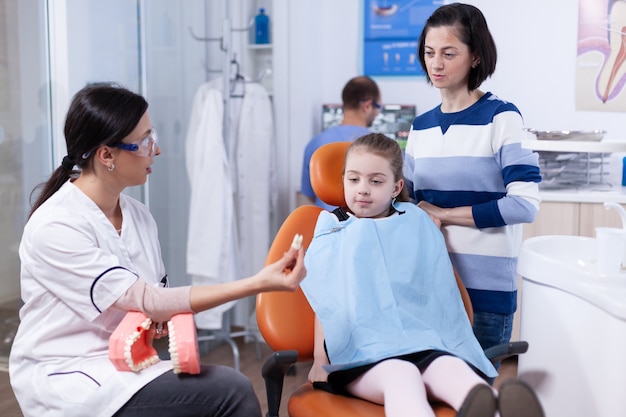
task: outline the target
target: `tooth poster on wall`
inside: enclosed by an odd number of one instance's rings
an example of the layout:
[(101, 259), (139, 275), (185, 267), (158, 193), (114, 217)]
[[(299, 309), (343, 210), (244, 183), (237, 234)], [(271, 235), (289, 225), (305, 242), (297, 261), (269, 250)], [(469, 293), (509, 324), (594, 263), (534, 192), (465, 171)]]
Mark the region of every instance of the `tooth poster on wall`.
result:
[(626, 111), (626, 0), (579, 0), (579, 8), (578, 41), (576, 66), (576, 110), (609, 111), (622, 112)]
[(403, 76), (415, 76), (424, 75), (417, 57), (418, 38), (427, 19), (433, 11), (446, 2), (439, 0), (364, 0), (364, 45), (363, 50), (364, 74), (372, 76), (378, 75)]

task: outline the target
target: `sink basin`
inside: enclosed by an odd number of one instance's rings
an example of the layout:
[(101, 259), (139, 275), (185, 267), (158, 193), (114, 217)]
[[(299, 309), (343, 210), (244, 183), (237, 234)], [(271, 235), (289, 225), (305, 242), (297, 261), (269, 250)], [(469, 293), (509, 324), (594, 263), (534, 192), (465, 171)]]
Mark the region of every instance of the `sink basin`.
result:
[(626, 320), (626, 269), (617, 274), (599, 274), (596, 266), (596, 239), (587, 237), (562, 235), (552, 235), (548, 236), (540, 236), (528, 239), (523, 243), (518, 262), (518, 272), (523, 278), (540, 284), (554, 287), (586, 300), (591, 303), (622, 319)]
[(626, 302), (626, 271), (609, 275), (599, 274), (596, 267), (596, 239), (576, 236), (540, 236), (524, 240), (518, 262), (518, 271), (522, 278), (520, 321), (520, 338), (529, 342), (529, 351), (518, 358), (518, 377), (531, 385), (537, 393), (547, 416), (606, 417), (623, 414), (626, 409), (626, 397), (622, 394), (626, 383)]

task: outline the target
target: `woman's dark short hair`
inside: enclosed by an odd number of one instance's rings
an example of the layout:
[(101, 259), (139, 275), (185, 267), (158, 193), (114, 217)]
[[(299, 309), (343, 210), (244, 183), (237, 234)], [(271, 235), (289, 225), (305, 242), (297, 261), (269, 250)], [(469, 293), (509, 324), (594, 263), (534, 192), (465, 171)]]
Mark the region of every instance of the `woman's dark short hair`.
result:
[(497, 60), (497, 52), (494, 40), (489, 30), (485, 17), (479, 9), (471, 5), (459, 3), (455, 3), (438, 7), (427, 20), (419, 38), (418, 47), (418, 57), (423, 70), (426, 74), (427, 81), (432, 84), (428, 74), (424, 57), (425, 49), (425, 40), (427, 32), (433, 27), (454, 26), (457, 30), (460, 41), (467, 45), (471, 53), (477, 56), (479, 63), (476, 67), (470, 69), (468, 84), (468, 90), (472, 91), (476, 89), (489, 77), (494, 73)]

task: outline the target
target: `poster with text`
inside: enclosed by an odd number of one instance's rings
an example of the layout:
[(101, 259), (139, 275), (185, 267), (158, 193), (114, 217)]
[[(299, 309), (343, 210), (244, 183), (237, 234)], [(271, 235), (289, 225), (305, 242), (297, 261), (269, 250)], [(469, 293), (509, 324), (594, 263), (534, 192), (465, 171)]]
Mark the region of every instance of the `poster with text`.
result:
[(364, 74), (372, 76), (380, 75), (411, 76), (424, 75), (417, 56), (418, 38), (424, 26), (425, 22), (434, 10), (446, 2), (441, 0), (437, 1), (429, 0), (364, 0), (364, 46), (363, 50), (364, 68)]
[(579, 15), (576, 72), (576, 110), (609, 111), (621, 112), (626, 111), (626, 93), (625, 89), (626, 73), (626, 1), (620, 0), (579, 0)]

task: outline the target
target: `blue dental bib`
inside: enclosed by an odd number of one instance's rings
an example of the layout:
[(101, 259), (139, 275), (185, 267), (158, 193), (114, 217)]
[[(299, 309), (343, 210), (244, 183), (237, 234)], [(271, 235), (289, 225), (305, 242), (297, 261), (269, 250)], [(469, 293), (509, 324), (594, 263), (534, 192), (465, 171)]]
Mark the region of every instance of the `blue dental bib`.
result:
[(307, 275), (300, 285), (311, 306), (322, 323), (328, 355), (331, 363), (326, 369), (330, 372), (376, 362), (386, 358), (431, 349), (446, 351), (468, 362), (490, 377), (495, 377), (497, 372), (485, 355), (474, 335), (461, 298), (442, 233), (424, 211), (411, 203), (397, 203), (396, 207), (402, 214), (379, 219), (359, 218), (351, 216), (346, 221), (339, 221), (336, 216), (328, 212), (321, 212), (316, 225), (313, 240), (307, 251), (305, 259)]

